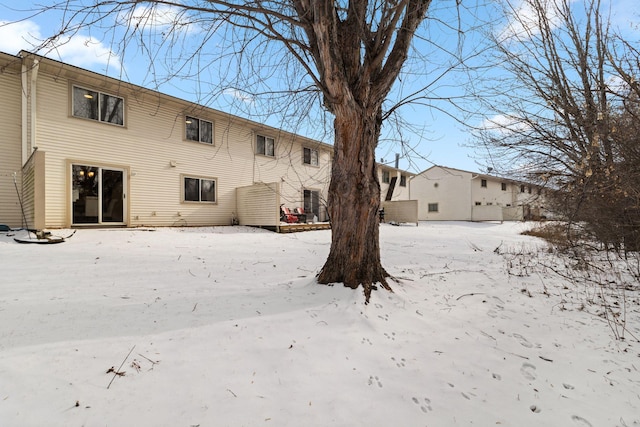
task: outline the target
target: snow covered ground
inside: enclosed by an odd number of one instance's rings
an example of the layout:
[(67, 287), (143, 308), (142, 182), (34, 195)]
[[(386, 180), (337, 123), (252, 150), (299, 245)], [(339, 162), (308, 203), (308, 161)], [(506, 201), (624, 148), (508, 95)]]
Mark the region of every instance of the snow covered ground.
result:
[[(365, 307), (361, 290), (315, 285), (314, 278), (329, 252), (330, 231), (282, 234), (242, 227), (80, 230), (64, 243), (53, 245), (18, 245), (8, 233), (0, 233), (0, 425), (4, 427), (45, 426), (513, 426), (640, 426), (640, 343), (614, 340), (606, 321), (573, 304), (561, 304), (574, 291), (555, 276), (509, 276), (501, 251), (535, 251), (546, 246), (541, 240), (518, 234), (529, 225), (454, 222), (399, 226), (381, 225), (382, 264), (400, 283), (392, 283), (395, 292), (377, 291)], [(629, 330), (639, 337), (640, 315), (637, 305), (626, 311)]]

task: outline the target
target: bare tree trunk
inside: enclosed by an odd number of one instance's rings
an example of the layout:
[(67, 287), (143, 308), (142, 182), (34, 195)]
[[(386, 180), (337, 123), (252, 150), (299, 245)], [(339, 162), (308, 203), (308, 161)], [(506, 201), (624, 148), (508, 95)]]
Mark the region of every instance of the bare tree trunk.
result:
[(329, 187), (328, 206), (332, 229), (332, 241), (329, 256), (318, 277), (318, 282), (322, 284), (342, 283), (353, 289), (363, 286), (367, 303), (372, 291), (379, 282), (385, 289), (392, 290), (385, 281), (389, 275), (382, 266), (380, 258), (379, 227), (380, 185), (376, 174), (375, 151), (381, 127), (381, 111), (370, 113), (351, 106), (335, 107), (335, 135), (331, 182)]

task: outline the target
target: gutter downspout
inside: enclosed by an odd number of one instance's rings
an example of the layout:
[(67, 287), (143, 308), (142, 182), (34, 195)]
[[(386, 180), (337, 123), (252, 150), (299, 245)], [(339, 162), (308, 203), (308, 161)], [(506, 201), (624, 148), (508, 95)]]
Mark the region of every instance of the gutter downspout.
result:
[[(21, 118), (22, 166), (24, 166), (29, 159), (31, 154), (35, 151), (36, 115), (37, 108), (36, 97), (36, 87), (39, 65), (39, 60), (35, 59), (31, 71), (31, 88), (28, 87), (28, 69), (23, 55), (21, 70), (22, 100), (21, 105)], [(30, 117), (30, 136), (28, 131), (29, 119)], [(31, 145), (31, 150), (28, 149)]]
[(37, 109), (37, 82), (39, 67), (39, 60), (35, 58), (31, 73), (31, 88), (30, 92), (31, 100), (30, 108), (31, 124), (31, 152), (30, 154), (37, 150), (36, 139)]
[(21, 165), (24, 166), (28, 159), (27, 136), (28, 138), (27, 127), (28, 122), (27, 119), (27, 104), (28, 100), (27, 91), (27, 68), (23, 56), (22, 60), (21, 71), (21, 98), (22, 96), (21, 105), (21, 145), (22, 149), (21, 154)]

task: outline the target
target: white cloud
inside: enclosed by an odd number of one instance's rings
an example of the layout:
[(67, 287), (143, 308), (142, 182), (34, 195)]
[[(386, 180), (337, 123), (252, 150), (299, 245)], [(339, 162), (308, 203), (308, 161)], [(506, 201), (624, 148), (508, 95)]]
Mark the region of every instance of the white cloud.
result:
[(54, 41), (46, 40), (47, 36), (43, 36), (40, 27), (33, 21), (8, 22), (0, 21), (0, 50), (12, 54), (16, 54), (21, 50), (32, 51), (77, 66), (92, 69), (98, 69), (103, 73), (106, 66), (112, 67), (119, 70), (121, 66), (119, 57), (107, 46), (95, 38), (78, 33), (71, 37), (63, 37)]
[(31, 51), (42, 43), (42, 38), (38, 25), (31, 21), (23, 21), (12, 23), (4, 21), (0, 21), (0, 51), (12, 54), (16, 54), (21, 50), (27, 50)]
[[(512, 39), (521, 40), (533, 37), (540, 34), (540, 15), (545, 16), (552, 30), (556, 28), (562, 24), (562, 19), (559, 13), (559, 8), (564, 0), (539, 0), (539, 2), (534, 0), (520, 0), (511, 2), (512, 8), (508, 17), (509, 21), (497, 34), (498, 40), (504, 42)], [(568, 3), (573, 3), (578, 0), (568, 0)], [(544, 10), (537, 10), (540, 8)]]
[(481, 128), (487, 131), (492, 131), (506, 136), (513, 133), (520, 133), (529, 129), (530, 129), (530, 125), (517, 118), (519, 117), (504, 114), (500, 114), (484, 120), (481, 125)]
[(254, 102), (254, 97), (247, 93), (239, 90), (237, 89), (233, 89), (229, 88), (224, 90), (223, 93), (239, 100), (245, 103), (250, 104)]
[(191, 33), (199, 30), (191, 18), (187, 15), (186, 10), (178, 7), (163, 5), (153, 5), (155, 6), (140, 5), (131, 11), (127, 12), (126, 16), (120, 16), (118, 21), (124, 23), (129, 26), (143, 31), (160, 32), (182, 32)]

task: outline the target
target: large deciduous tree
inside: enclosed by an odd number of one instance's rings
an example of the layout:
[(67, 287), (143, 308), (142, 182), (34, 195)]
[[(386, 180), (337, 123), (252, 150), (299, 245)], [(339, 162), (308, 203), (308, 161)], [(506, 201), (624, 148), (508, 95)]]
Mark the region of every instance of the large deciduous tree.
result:
[[(85, 28), (91, 28), (99, 24), (116, 27), (135, 20), (138, 25), (125, 29), (123, 39), (143, 39), (137, 26), (153, 21), (153, 8), (168, 7), (180, 11), (180, 18), (163, 37), (171, 37), (182, 22), (189, 21), (211, 29), (231, 26), (243, 34), (238, 38), (248, 43), (261, 39), (278, 44), (302, 67), (321, 96), (324, 108), (334, 116), (334, 152), (328, 198), (328, 211), (332, 226), (332, 238), (329, 256), (319, 274), (318, 282), (324, 284), (340, 283), (355, 289), (362, 285), (367, 303), (373, 289), (378, 285), (390, 290), (387, 280), (389, 275), (382, 266), (380, 256), (378, 214), (380, 199), (380, 188), (376, 172), (375, 152), (385, 114), (383, 106), (406, 61), (416, 30), (425, 19), (431, 0), (252, 0), (245, 1), (203, 0), (166, 1), (122, 0), (67, 0), (54, 7), (64, 10), (66, 16), (57, 39)], [(141, 5), (147, 6), (151, 12), (142, 17), (135, 15)], [(247, 53), (240, 47), (238, 54)], [(154, 49), (148, 43), (144, 49)], [(123, 41), (121, 47), (130, 42)]]
[(525, 179), (534, 180), (547, 187), (548, 201), (562, 218), (584, 225), (583, 231), (602, 243), (627, 250), (638, 250), (640, 246), (640, 209), (637, 138), (640, 127), (638, 120), (640, 60), (635, 43), (624, 40), (612, 27), (600, 0), (577, 2), (570, 0), (506, 0), (506, 25), (492, 34), (497, 58), (490, 89), (482, 98), (487, 111), (496, 115), (485, 121), (477, 133), (479, 144), (494, 169), (521, 174)]

